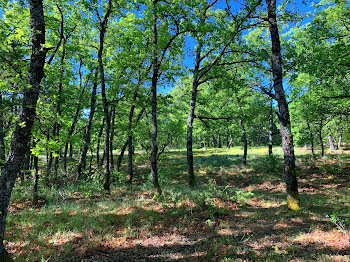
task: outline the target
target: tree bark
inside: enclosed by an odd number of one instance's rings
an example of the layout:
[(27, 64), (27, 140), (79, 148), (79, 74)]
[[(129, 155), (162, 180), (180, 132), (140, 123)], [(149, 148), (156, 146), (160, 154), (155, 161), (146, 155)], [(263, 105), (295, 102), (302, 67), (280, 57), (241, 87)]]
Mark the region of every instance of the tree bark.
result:
[(153, 186), (157, 194), (161, 194), (162, 192), (159, 184), (158, 177), (158, 150), (157, 137), (158, 133), (157, 112), (157, 87), (159, 75), (158, 47), (158, 38), (157, 23), (158, 19), (157, 14), (157, 6), (158, 0), (153, 0), (153, 46), (152, 65), (153, 69), (152, 78), (152, 89), (151, 87), (152, 95), (152, 130), (151, 139), (152, 147), (150, 159), (151, 167), (152, 180)]
[(105, 123), (104, 147), (104, 155), (105, 153), (104, 162), (104, 172), (103, 187), (105, 191), (110, 192), (110, 159), (109, 155), (110, 137), (110, 120), (106, 90), (105, 77), (103, 59), (104, 39), (107, 27), (109, 17), (111, 13), (112, 9), (112, 0), (109, 0), (108, 4), (108, 8), (104, 17), (102, 21), (100, 21), (100, 29), (99, 42), (98, 59), (100, 75), (101, 83), (101, 92), (102, 96), (104, 113)]
[(5, 162), (6, 155), (5, 148), (5, 135), (3, 117), (3, 96), (4, 95), (0, 94), (0, 166), (3, 166)]
[(1, 172), (0, 181), (0, 260), (5, 261), (9, 259), (4, 246), (4, 239), (6, 219), (8, 212), (8, 207), (12, 191), (16, 178), (21, 166), (22, 160), (29, 146), (30, 137), (36, 114), (36, 106), (39, 94), (41, 80), (44, 76), (44, 68), (46, 53), (44, 46), (45, 44), (45, 24), (42, 0), (29, 0), (31, 36), (32, 48), (28, 76), (28, 88), (23, 89), (23, 98), (21, 110), (19, 116), (12, 138), (10, 151), (5, 164)]
[(273, 78), (273, 86), (275, 93), (275, 97), (278, 103), (279, 111), (278, 116), (280, 124), (280, 131), (282, 139), (282, 143), (284, 154), (284, 167), (287, 196), (287, 204), (289, 209), (298, 210), (300, 201), (299, 197), (295, 163), (293, 136), (291, 129), (290, 117), (288, 105), (283, 87), (282, 59), (281, 54), (280, 42), (276, 12), (276, 0), (266, 0), (268, 15), (269, 29), (271, 38), (272, 50), (272, 56), (271, 63)]
[(94, 82), (93, 87), (91, 93), (91, 99), (89, 116), (86, 127), (85, 132), (84, 144), (82, 149), (78, 165), (77, 174), (77, 179), (78, 181), (81, 177), (82, 170), (85, 169), (86, 165), (86, 158), (88, 150), (90, 144), (91, 134), (91, 129), (94, 115), (95, 111), (96, 97), (98, 81), (97, 79), (98, 75), (98, 70), (95, 71)]
[(202, 44), (199, 44), (196, 50), (196, 54), (192, 85), (192, 92), (187, 121), (187, 139), (186, 144), (187, 154), (188, 176), (188, 184), (191, 188), (195, 186), (196, 182), (194, 173), (194, 169), (193, 146), (193, 123), (195, 116), (195, 112), (197, 96), (199, 83), (199, 73), (201, 58), (201, 54)]
[(100, 147), (100, 139), (103, 133), (103, 131), (105, 124), (105, 118), (103, 118), (103, 121), (101, 126), (100, 129), (97, 140), (96, 158), (96, 162), (98, 169), (100, 166), (100, 149), (99, 151)]
[(111, 114), (112, 124), (111, 128), (110, 141), (110, 169), (113, 170), (114, 168), (114, 160), (113, 151), (114, 145), (113, 147), (114, 142), (114, 138), (115, 126), (114, 128), (115, 122), (116, 106), (113, 106)]
[(269, 124), (268, 141), (269, 143), (268, 148), (268, 152), (270, 156), (273, 154), (273, 111), (272, 102), (273, 102), (272, 98), (270, 98), (269, 117)]

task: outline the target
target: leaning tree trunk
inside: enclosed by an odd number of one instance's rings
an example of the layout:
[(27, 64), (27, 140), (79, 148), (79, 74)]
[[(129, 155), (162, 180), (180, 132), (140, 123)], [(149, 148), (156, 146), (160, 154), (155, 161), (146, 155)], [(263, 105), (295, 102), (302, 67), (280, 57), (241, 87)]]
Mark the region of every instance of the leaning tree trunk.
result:
[(82, 170), (85, 169), (86, 165), (86, 158), (89, 146), (90, 145), (91, 131), (92, 124), (95, 111), (96, 97), (98, 81), (97, 79), (98, 75), (98, 70), (95, 71), (94, 82), (93, 87), (91, 93), (91, 100), (89, 117), (87, 123), (85, 133), (84, 143), (83, 148), (82, 148), (80, 157), (77, 172), (77, 180), (79, 180), (81, 176)]
[(121, 166), (122, 160), (126, 149), (128, 145), (128, 138), (125, 143), (123, 145), (120, 151), (120, 153), (118, 157), (117, 166), (117, 170), (119, 173)]
[(44, 47), (45, 43), (45, 25), (42, 0), (29, 0), (30, 16), (32, 51), (29, 68), (28, 77), (28, 88), (24, 88), (23, 93), (23, 99), (22, 106), (16, 126), (12, 137), (11, 146), (7, 160), (1, 172), (0, 181), (0, 261), (4, 261), (9, 260), (7, 253), (4, 246), (5, 225), (8, 212), (8, 207), (12, 191), (16, 178), (21, 166), (22, 160), (28, 148), (32, 129), (36, 115), (36, 106), (39, 94), (41, 80), (44, 76), (44, 69), (46, 50)]
[(271, 61), (273, 78), (273, 87), (275, 92), (275, 96), (278, 103), (279, 111), (278, 117), (280, 124), (280, 131), (282, 139), (282, 143), (284, 154), (284, 166), (287, 196), (287, 204), (289, 209), (298, 210), (300, 201), (299, 198), (297, 178), (296, 173), (294, 149), (293, 136), (291, 129), (291, 125), (288, 104), (283, 87), (282, 61), (279, 35), (276, 12), (276, 0), (266, 0), (268, 15), (269, 30), (270, 32), (272, 48), (272, 57)]

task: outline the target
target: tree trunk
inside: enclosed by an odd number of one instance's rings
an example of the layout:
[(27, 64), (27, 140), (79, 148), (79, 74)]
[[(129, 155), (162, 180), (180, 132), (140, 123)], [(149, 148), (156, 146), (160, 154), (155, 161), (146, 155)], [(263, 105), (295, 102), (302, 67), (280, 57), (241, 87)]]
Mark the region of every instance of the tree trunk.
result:
[(240, 120), (239, 120), (241, 128), (242, 136), (242, 140), (244, 147), (244, 152), (242, 161), (245, 166), (247, 163), (247, 146), (248, 148), (247, 137), (246, 130), (244, 120), (244, 116), (241, 104), (241, 101), (239, 97), (237, 95), (236, 97), (239, 108), (240, 116)]
[[(34, 205), (36, 205), (38, 200), (38, 185), (39, 179), (38, 162), (38, 156), (33, 156), (33, 162), (34, 171), (33, 186), (33, 198), (32, 200)], [(33, 147), (35, 147), (35, 140), (33, 143)]]
[(103, 118), (103, 121), (101, 126), (100, 129), (97, 140), (96, 158), (96, 162), (98, 169), (100, 166), (100, 151), (99, 153), (100, 145), (100, 139), (103, 133), (103, 131), (105, 123), (105, 118)]
[(217, 138), (218, 142), (217, 141), (218, 144), (218, 148), (222, 148), (222, 142), (220, 132), (218, 135), (218, 140)]
[(187, 121), (187, 141), (186, 145), (187, 151), (188, 178), (188, 183), (190, 187), (195, 187), (196, 183), (194, 172), (194, 168), (193, 147), (193, 123), (195, 116), (195, 112), (197, 96), (199, 83), (199, 71), (200, 67), (201, 57), (202, 44), (200, 42), (196, 50), (195, 64), (194, 68), (192, 86), (192, 92)]
[(284, 154), (284, 166), (286, 186), (287, 196), (287, 204), (289, 209), (298, 210), (300, 201), (299, 198), (297, 178), (296, 173), (294, 149), (293, 137), (291, 129), (290, 117), (288, 105), (283, 87), (282, 60), (279, 34), (276, 13), (276, 0), (266, 0), (268, 15), (269, 29), (271, 38), (272, 50), (272, 57), (271, 61), (273, 77), (273, 86), (275, 93), (275, 97), (278, 103), (279, 111), (278, 115), (280, 124), (280, 131), (282, 139), (282, 143)]
[(136, 86), (132, 102), (132, 105), (130, 109), (129, 115), (128, 132), (129, 132), (128, 139), (128, 177), (129, 175), (128, 182), (131, 183), (132, 183), (133, 179), (133, 128), (132, 126), (134, 113), (136, 105), (135, 104), (138, 94), (138, 86)]
[(152, 65), (153, 69), (152, 78), (152, 89), (151, 87), (152, 95), (152, 132), (151, 137), (152, 149), (150, 158), (152, 179), (153, 186), (157, 193), (161, 195), (162, 191), (159, 184), (158, 177), (158, 169), (157, 165), (158, 159), (158, 150), (157, 137), (158, 133), (157, 116), (157, 87), (159, 75), (158, 47), (157, 16), (157, 6), (158, 0), (153, 0), (153, 20), (154, 18), (153, 25), (153, 50)]
[(332, 136), (329, 134), (328, 135), (329, 148), (332, 152), (333, 151), (335, 150), (335, 146), (334, 145)]
[(323, 158), (324, 154), (324, 147), (322, 135), (323, 121), (321, 120), (320, 124), (319, 133), (319, 137), (321, 149), (321, 155)]
[(338, 151), (341, 147), (342, 139), (342, 127), (340, 130), (340, 133), (337, 145), (337, 146)]
[(104, 162), (104, 172), (103, 187), (105, 191), (110, 192), (110, 159), (109, 155), (110, 137), (110, 119), (109, 114), (108, 103), (106, 93), (105, 75), (103, 61), (102, 56), (103, 58), (104, 39), (107, 27), (108, 20), (112, 10), (112, 0), (109, 0), (108, 4), (108, 8), (103, 20), (100, 23), (99, 47), (98, 54), (98, 59), (100, 75), (101, 83), (101, 92), (102, 96), (104, 113), (105, 123), (104, 147), (104, 155), (105, 153)]
[(42, 0), (29, 0), (31, 30), (32, 52), (30, 59), (28, 78), (28, 88), (24, 88), (22, 106), (19, 116), (12, 138), (10, 151), (6, 162), (1, 172), (0, 183), (0, 261), (10, 260), (4, 246), (4, 239), (6, 219), (8, 212), (8, 207), (13, 187), (22, 162), (22, 160), (28, 148), (31, 135), (31, 131), (36, 115), (36, 106), (39, 94), (41, 80), (44, 76), (44, 68), (46, 51), (43, 47), (45, 46), (45, 27)]
[(125, 143), (124, 143), (122, 147), (118, 158), (117, 166), (117, 170), (119, 173), (121, 165), (124, 154), (126, 149), (128, 145), (128, 138)]
[(96, 97), (98, 81), (97, 79), (98, 75), (98, 70), (95, 71), (94, 82), (93, 87), (91, 93), (91, 100), (89, 117), (87, 123), (85, 131), (85, 135), (83, 148), (82, 148), (78, 165), (77, 174), (77, 180), (79, 180), (81, 176), (82, 170), (85, 169), (86, 165), (86, 158), (89, 146), (90, 145), (91, 131), (92, 124), (95, 111)]
[(242, 117), (239, 122), (240, 122), (241, 129), (242, 133), (242, 140), (244, 148), (243, 158), (242, 161), (245, 166), (247, 163), (247, 147), (248, 147), (246, 131), (244, 121)]
[(114, 144), (113, 146), (114, 140), (114, 135), (115, 129), (114, 124), (115, 126), (115, 120), (116, 106), (113, 106), (111, 114), (112, 124), (111, 128), (110, 141), (110, 167), (112, 171), (114, 168), (114, 159), (113, 152)]
[[(121, 149), (121, 151), (118, 158), (117, 166), (117, 170), (119, 173), (121, 166), (122, 160), (126, 149), (129, 143), (129, 139), (128, 137), (126, 141), (123, 145)], [(136, 124), (137, 124), (141, 118), (145, 109), (143, 108), (139, 113), (136, 119), (135, 125)]]
[(71, 141), (69, 144), (69, 158), (72, 159), (73, 157), (74, 152), (73, 147), (73, 145)]
[(332, 151), (336, 150), (335, 149), (334, 143), (333, 140), (331, 133), (331, 131), (329, 127), (328, 128), (328, 135), (327, 137), (329, 145), (329, 149)]
[(6, 155), (5, 150), (5, 135), (3, 119), (3, 97), (1, 93), (0, 95), (0, 166), (3, 166), (5, 162)]
[[(72, 144), (70, 140), (72, 135), (73, 135), (74, 131), (79, 119), (79, 117), (81, 110), (81, 105), (83, 96), (87, 85), (83, 85), (82, 83), (81, 64), (79, 69), (80, 81), (80, 87), (81, 91), (79, 99), (75, 112), (71, 126), (69, 130), (67, 140), (65, 144), (63, 159), (64, 171), (68, 170), (67, 169), (67, 161), (68, 147), (69, 145), (72, 146)], [(72, 151), (73, 150), (69, 151), (72, 152)]]
[(270, 156), (274, 153), (272, 152), (273, 146), (273, 110), (272, 103), (273, 101), (271, 97), (270, 101), (269, 116), (269, 125), (268, 140), (269, 144), (268, 147), (268, 151)]
[(309, 131), (309, 137), (311, 145), (312, 158), (315, 159), (314, 146), (314, 138), (313, 133), (310, 126), (309, 122), (307, 122), (307, 127)]
[[(58, 118), (57, 122), (54, 125), (54, 137), (57, 143), (59, 143), (60, 138), (60, 134), (61, 124), (60, 124), (62, 113), (62, 107), (61, 109), (62, 101), (63, 83), (64, 73), (66, 68), (65, 66), (66, 46), (66, 40), (64, 37), (64, 28), (62, 23), (61, 30), (61, 37), (63, 37), (63, 47), (61, 61), (61, 67), (59, 79), (58, 90), (57, 110)], [(55, 158), (54, 171), (54, 181), (57, 182), (58, 177), (58, 173), (59, 159), (61, 152), (56, 152), (57, 156), (53, 157)], [(61, 150), (60, 148), (59, 151)]]
[(22, 164), (20, 174), (22, 182), (28, 178), (28, 174), (30, 170), (30, 160), (31, 156), (30, 145), (29, 145), (28, 149), (24, 157)]

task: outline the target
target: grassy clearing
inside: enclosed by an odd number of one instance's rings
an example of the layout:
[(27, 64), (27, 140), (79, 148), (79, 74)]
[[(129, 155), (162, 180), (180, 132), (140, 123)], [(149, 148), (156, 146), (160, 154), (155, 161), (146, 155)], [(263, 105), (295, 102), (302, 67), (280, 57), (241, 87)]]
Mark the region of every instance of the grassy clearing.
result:
[(30, 181), (23, 184), (18, 183), (15, 189), (8, 219), (6, 246), (16, 261), (225, 261), (350, 261), (349, 229), (350, 225), (350, 186), (349, 181), (350, 155), (340, 151), (314, 162), (306, 149), (296, 149), (302, 208), (299, 212), (291, 212), (286, 209), (283, 178), (282, 153), (281, 148), (276, 148), (273, 157), (266, 156), (267, 148), (254, 148), (249, 151), (248, 166), (244, 167), (241, 163), (242, 148), (201, 150), (195, 152), (195, 168), (198, 180), (198, 187), (191, 192), (186, 185), (186, 156), (183, 150), (172, 151), (162, 154), (159, 170), (161, 185), (164, 191), (164, 196), (154, 198), (146, 155), (136, 155), (136, 182), (132, 185), (125, 185), (125, 163), (123, 173), (113, 173), (113, 187), (111, 195), (105, 195), (101, 189), (98, 172), (87, 182), (76, 185), (68, 185), (49, 189), (40, 186), (41, 200), (39, 206), (33, 206), (30, 200)]

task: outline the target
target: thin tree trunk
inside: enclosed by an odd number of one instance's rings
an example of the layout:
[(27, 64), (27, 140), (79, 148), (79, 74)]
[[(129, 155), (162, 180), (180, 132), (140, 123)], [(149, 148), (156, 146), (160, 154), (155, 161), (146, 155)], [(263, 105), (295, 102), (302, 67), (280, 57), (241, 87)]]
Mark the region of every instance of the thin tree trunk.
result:
[[(129, 142), (128, 137), (126, 141), (123, 145), (121, 149), (121, 151), (118, 158), (117, 165), (117, 171), (119, 172), (120, 170), (122, 161), (124, 154)], [(137, 124), (141, 118), (145, 109), (143, 108), (139, 113), (136, 119), (136, 120), (135, 124)]]
[(341, 147), (342, 139), (342, 127), (341, 129), (338, 141), (337, 146), (338, 151)]
[(158, 150), (157, 137), (158, 133), (157, 116), (157, 86), (159, 74), (158, 50), (158, 43), (157, 20), (158, 20), (157, 13), (157, 5), (158, 1), (154, 0), (153, 3), (153, 53), (152, 64), (153, 68), (152, 81), (152, 129), (151, 139), (152, 145), (152, 149), (150, 158), (152, 179), (153, 186), (157, 193), (160, 194), (162, 193), (159, 183), (158, 178), (158, 169), (157, 165), (158, 159)]
[(272, 97), (270, 100), (269, 117), (269, 124), (268, 141), (269, 141), (268, 150), (270, 157), (273, 153), (273, 116)]
[[(34, 165), (33, 165), (35, 174), (34, 172), (33, 185), (33, 198), (32, 200), (34, 205), (36, 205), (38, 201), (38, 187), (39, 179), (38, 162), (38, 156), (35, 156), (34, 154), (33, 159)], [(35, 140), (33, 143), (33, 147), (35, 147)]]
[(309, 131), (309, 137), (311, 145), (312, 158), (315, 159), (314, 146), (314, 138), (313, 133), (310, 126), (309, 122), (307, 122), (307, 127)]
[(123, 145), (121, 149), (120, 153), (118, 157), (117, 166), (117, 170), (119, 173), (121, 165), (124, 154), (126, 149), (128, 145), (128, 138), (125, 143)]
[[(139, 88), (138, 84), (135, 88), (134, 94), (133, 96), (132, 103), (129, 114), (129, 117), (128, 122), (129, 120), (128, 127), (129, 131), (128, 140), (128, 174), (129, 178), (127, 182), (132, 183), (133, 179), (133, 151), (134, 153), (133, 146), (133, 118), (136, 105), (135, 105), (137, 97), (138, 97), (138, 86)], [(139, 85), (140, 83), (140, 78), (139, 76), (138, 83)]]
[(103, 121), (101, 126), (100, 129), (97, 140), (97, 147), (96, 151), (97, 149), (96, 156), (96, 162), (98, 169), (100, 166), (100, 151), (99, 153), (100, 145), (100, 139), (103, 133), (103, 131), (105, 124), (105, 118), (103, 118)]
[(193, 123), (195, 116), (195, 112), (197, 96), (198, 91), (199, 81), (198, 77), (201, 59), (201, 54), (202, 44), (199, 44), (196, 50), (195, 66), (194, 69), (192, 85), (192, 93), (187, 121), (187, 140), (186, 147), (187, 151), (188, 179), (188, 184), (192, 189), (196, 184), (194, 172), (194, 168), (193, 147)]
[(298, 210), (300, 201), (299, 198), (298, 186), (296, 173), (294, 149), (293, 136), (291, 129), (290, 115), (289, 113), (288, 104), (283, 87), (282, 59), (281, 54), (280, 42), (276, 12), (276, 0), (266, 0), (268, 15), (269, 29), (271, 38), (272, 50), (272, 59), (271, 59), (273, 78), (273, 86), (275, 93), (275, 97), (278, 103), (279, 111), (278, 115), (280, 124), (280, 131), (282, 139), (282, 143), (284, 154), (284, 166), (286, 186), (287, 196), (287, 204), (289, 209)]
[(246, 165), (247, 163), (247, 149), (248, 147), (247, 138), (245, 126), (243, 118), (242, 117), (239, 121), (240, 123), (242, 134), (242, 140), (244, 147), (243, 159), (242, 160), (243, 164)]
[(95, 72), (93, 88), (92, 87), (91, 95), (90, 112), (85, 131), (84, 144), (82, 148), (78, 165), (77, 174), (77, 180), (79, 180), (81, 176), (82, 170), (85, 169), (86, 165), (86, 157), (90, 143), (91, 135), (91, 129), (94, 115), (95, 111), (96, 97), (98, 81), (97, 79), (98, 75), (98, 70), (95, 71)]
[(104, 173), (103, 186), (105, 191), (110, 192), (110, 159), (109, 155), (110, 137), (110, 119), (109, 114), (108, 103), (106, 93), (105, 75), (104, 70), (103, 59), (104, 39), (107, 27), (109, 17), (112, 11), (112, 0), (109, 0), (108, 4), (108, 8), (105, 15), (103, 19), (100, 23), (99, 48), (98, 53), (98, 59), (100, 75), (101, 83), (101, 92), (102, 96), (104, 113), (105, 121), (105, 125), (104, 148), (104, 155), (105, 153), (104, 162)]
[(74, 132), (76, 126), (78, 122), (79, 117), (81, 110), (81, 105), (83, 96), (87, 85), (83, 85), (82, 81), (82, 77), (81, 68), (82, 63), (80, 63), (79, 71), (80, 79), (80, 89), (81, 91), (79, 99), (75, 112), (71, 126), (69, 130), (67, 140), (65, 144), (64, 152), (63, 157), (63, 161), (64, 171), (67, 171), (67, 162), (68, 146), (70, 145), (72, 146), (70, 139)]
[(114, 135), (115, 129), (114, 124), (115, 126), (115, 120), (116, 106), (113, 106), (111, 114), (112, 124), (111, 128), (110, 141), (110, 167), (112, 171), (114, 168), (114, 160), (113, 151), (114, 145), (113, 147), (114, 139)]
[[(61, 36), (63, 39), (63, 47), (61, 61), (61, 67), (59, 79), (58, 92), (57, 109), (58, 119), (59, 119), (55, 124), (55, 126), (54, 131), (55, 129), (54, 135), (56, 142), (59, 143), (60, 139), (60, 133), (61, 125), (59, 122), (61, 118), (62, 114), (62, 107), (61, 109), (62, 101), (63, 83), (64, 73), (66, 68), (65, 66), (66, 46), (66, 40), (64, 36), (64, 28), (63, 23), (62, 21), (61, 30)], [(57, 182), (58, 176), (58, 172), (59, 160), (61, 153), (62, 152), (56, 152), (57, 156), (55, 157), (54, 172), (54, 178), (55, 182)], [(59, 151), (61, 150), (60, 148)]]
[(91, 156), (90, 158), (89, 169), (88, 174), (90, 177), (92, 170), (92, 165), (93, 159), (93, 155), (92, 146), (90, 149)]
[(244, 120), (243, 109), (242, 111), (241, 101), (239, 97), (237, 95), (236, 98), (238, 103), (240, 115), (240, 119), (239, 120), (241, 128), (242, 136), (242, 140), (244, 147), (244, 152), (242, 161), (245, 166), (247, 163), (247, 147), (248, 149), (247, 137), (245, 125)]
[(69, 144), (69, 158), (72, 159), (73, 157), (74, 152), (73, 147), (73, 145), (71, 141)]
[(218, 148), (222, 148), (222, 143), (220, 133), (218, 135), (218, 140), (217, 138), (218, 142)]
[(46, 54), (46, 50), (42, 47), (45, 46), (45, 26), (42, 0), (29, 0), (31, 30), (32, 52), (30, 59), (28, 78), (28, 88), (24, 88), (23, 93), (23, 99), (22, 106), (16, 126), (12, 138), (10, 151), (6, 162), (1, 172), (0, 181), (0, 261), (7, 261), (9, 258), (4, 246), (4, 240), (6, 220), (8, 212), (8, 207), (13, 187), (15, 183), (16, 177), (20, 169), (22, 160), (29, 146), (30, 137), (36, 114), (36, 106), (39, 94), (41, 80), (44, 76), (44, 67)]
[(319, 134), (319, 138), (321, 149), (321, 155), (323, 158), (324, 154), (324, 147), (322, 135), (323, 122), (322, 119), (320, 123)]

